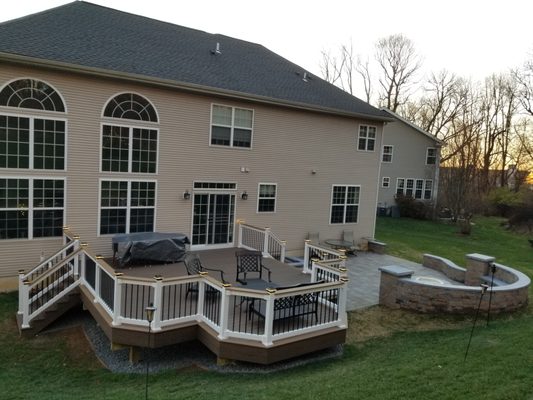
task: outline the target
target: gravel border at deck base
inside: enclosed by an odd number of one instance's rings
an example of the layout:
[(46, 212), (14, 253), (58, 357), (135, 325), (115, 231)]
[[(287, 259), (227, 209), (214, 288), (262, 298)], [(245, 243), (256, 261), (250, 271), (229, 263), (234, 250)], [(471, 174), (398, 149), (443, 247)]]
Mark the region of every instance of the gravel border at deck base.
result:
[[(141, 349), (143, 357), (147, 357), (149, 364), (149, 373), (155, 373), (170, 370), (175, 370), (195, 368), (223, 373), (268, 373), (290, 369), (322, 360), (341, 357), (343, 353), (343, 346), (341, 345), (288, 360), (268, 365), (261, 365), (236, 361), (223, 365), (217, 365), (217, 357), (199, 342), (195, 341), (153, 349)], [(133, 364), (129, 363), (129, 349), (124, 349), (112, 351), (110, 342), (104, 333), (99, 327), (96, 322), (88, 312), (75, 309), (65, 315), (40, 334), (44, 334), (75, 326), (81, 325), (90, 344), (97, 357), (106, 369), (114, 373), (127, 373), (142, 374), (146, 373), (146, 361)]]

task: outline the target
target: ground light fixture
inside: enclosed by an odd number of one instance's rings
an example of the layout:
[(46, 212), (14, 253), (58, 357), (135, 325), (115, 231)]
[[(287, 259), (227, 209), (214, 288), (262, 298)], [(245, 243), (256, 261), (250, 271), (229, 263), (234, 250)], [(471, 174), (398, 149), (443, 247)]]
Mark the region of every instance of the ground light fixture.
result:
[(148, 400), (148, 388), (149, 366), (149, 358), (148, 353), (150, 346), (151, 324), (153, 320), (156, 309), (151, 302), (150, 305), (145, 308), (146, 318), (148, 322), (148, 331), (147, 348), (145, 354), (146, 368), (145, 391), (145, 399)]

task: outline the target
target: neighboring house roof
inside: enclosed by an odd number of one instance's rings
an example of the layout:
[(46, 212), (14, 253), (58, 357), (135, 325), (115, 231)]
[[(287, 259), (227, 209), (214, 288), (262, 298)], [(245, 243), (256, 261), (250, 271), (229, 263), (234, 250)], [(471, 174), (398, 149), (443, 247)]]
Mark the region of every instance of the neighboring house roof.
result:
[[(76, 1), (62, 6), (0, 24), (0, 60), (15, 61), (74, 70), (80, 72), (100, 74), (164, 85), (200, 92), (217, 93), (223, 95), (319, 111), (386, 121), (390, 118), (380, 110), (307, 72), (302, 68), (260, 45), (218, 34), (212, 34), (136, 15), (81, 1)], [(215, 52), (219, 43), (220, 55)]]
[(416, 131), (424, 135), (433, 140), (436, 144), (436, 145), (441, 146), (443, 145), (443, 141), (437, 138), (433, 135), (427, 132), (411, 122), (392, 111), (384, 107), (380, 109), (385, 112), (394, 118), (407, 125), (414, 129)]

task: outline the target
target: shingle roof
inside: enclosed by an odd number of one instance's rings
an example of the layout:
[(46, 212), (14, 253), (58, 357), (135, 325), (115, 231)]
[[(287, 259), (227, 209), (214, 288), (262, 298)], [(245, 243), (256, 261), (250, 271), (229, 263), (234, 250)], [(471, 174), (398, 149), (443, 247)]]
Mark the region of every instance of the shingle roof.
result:
[[(218, 34), (212, 34), (123, 12), (81, 1), (77, 1), (59, 7), (0, 24), (0, 59), (13, 55), (23, 58), (27, 57), (99, 71), (109, 71), (173, 83), (178, 86), (211, 89), (220, 93), (243, 95), (249, 98), (305, 107), (338, 113), (387, 120), (388, 115), (315, 76), (304, 81), (304, 69), (272, 52), (263, 46)], [(219, 42), (221, 54), (212, 54)]]

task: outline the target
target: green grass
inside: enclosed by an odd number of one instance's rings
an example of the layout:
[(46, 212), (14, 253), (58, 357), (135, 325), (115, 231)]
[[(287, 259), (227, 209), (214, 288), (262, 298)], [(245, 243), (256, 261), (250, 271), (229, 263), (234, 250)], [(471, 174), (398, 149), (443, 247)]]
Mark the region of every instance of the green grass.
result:
[[(226, 374), (190, 369), (150, 375), (150, 399), (350, 399), (533, 399), (533, 314), (525, 312), (493, 320), (488, 328), (480, 322), (475, 332), (467, 361), (463, 362), (472, 322), (469, 318), (427, 316), (378, 308), (350, 314), (350, 329), (343, 357), (272, 374)], [(66, 334), (43, 335), (30, 339), (19, 338), (14, 319), (18, 297), (14, 294), (0, 294), (0, 399), (144, 399), (144, 375), (113, 374), (101, 368), (90, 353), (79, 355), (82, 348), (76, 341), (84, 338)], [(531, 272), (531, 249), (523, 237), (518, 237), (528, 245), (521, 249), (512, 235), (499, 228), (498, 222), (491, 219), (478, 220), (471, 237), (457, 236), (455, 227), (408, 220), (384, 219), (379, 221), (377, 237), (387, 243), (392, 253), (417, 260), (424, 251), (440, 255), (462, 264), (464, 253), (478, 252), (496, 256), (499, 261)], [(368, 339), (368, 332), (386, 331), (386, 337), (376, 333), (373, 339)], [(359, 341), (358, 336), (363, 329), (367, 332), (365, 339)]]
[(404, 218), (378, 218), (376, 229), (376, 239), (387, 243), (387, 253), (421, 263), (423, 253), (428, 253), (450, 259), (460, 266), (465, 266), (465, 255), (471, 253), (478, 253), (496, 257), (497, 262), (520, 270), (533, 277), (533, 249), (527, 240), (531, 236), (520, 234), (504, 229), (501, 224), (504, 220), (499, 218), (489, 217), (476, 217), (473, 221), (472, 233), (468, 235), (462, 235), (458, 233), (458, 226), (430, 221), (422, 221)]

